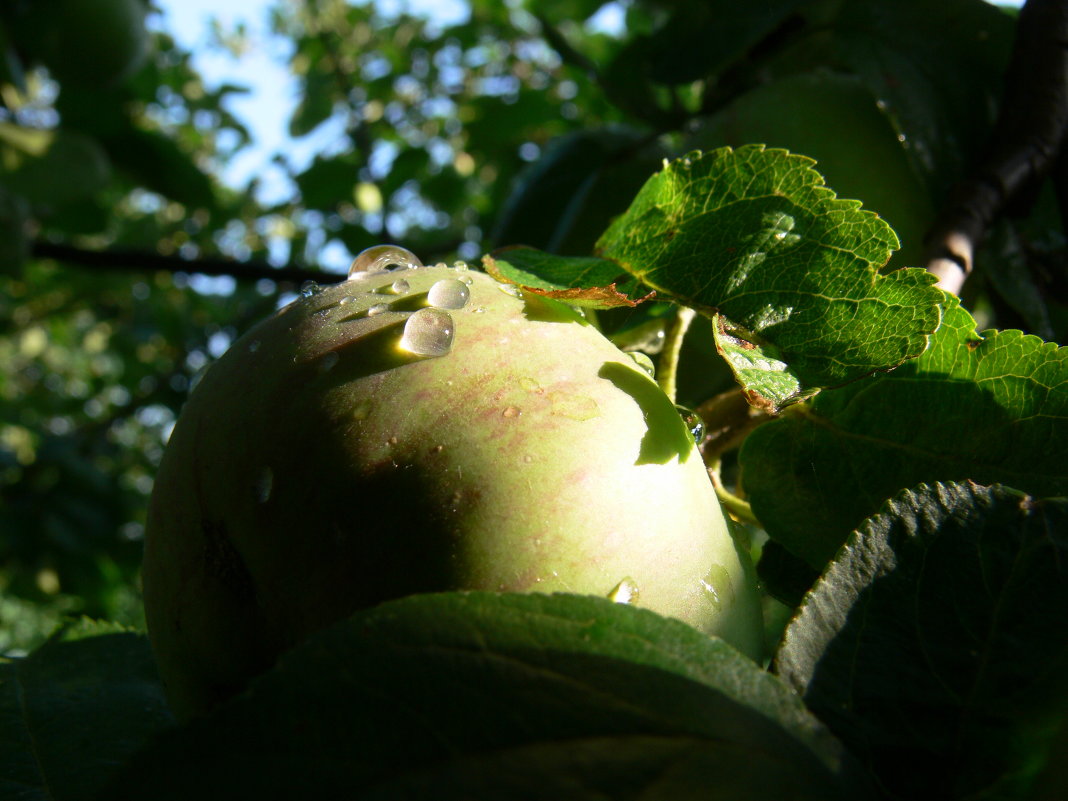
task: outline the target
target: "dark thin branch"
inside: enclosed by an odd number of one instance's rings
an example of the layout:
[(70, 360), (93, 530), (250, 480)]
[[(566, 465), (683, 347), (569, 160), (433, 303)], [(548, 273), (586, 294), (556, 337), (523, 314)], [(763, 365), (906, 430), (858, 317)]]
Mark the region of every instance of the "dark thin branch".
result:
[(340, 281), (345, 276), (296, 266), (275, 267), (264, 261), (241, 262), (230, 259), (209, 257), (190, 259), (143, 250), (123, 249), (94, 250), (59, 244), (38, 241), (32, 244), (31, 258), (51, 259), (70, 264), (117, 271), (191, 273), (215, 276), (231, 276), (238, 280), (271, 280), (276, 282), (299, 284), (309, 280), (324, 283)]
[(1068, 127), (1068, 2), (1064, 0), (1027, 0), (1020, 13), (1014, 47), (1006, 75), (1001, 107), (985, 153), (973, 173), (955, 189), (950, 200), (927, 236), (929, 253), (927, 269), (938, 277), (940, 287), (957, 294), (972, 269), (975, 251), (990, 225), (1011, 206), (1024, 206), (1034, 199), (1037, 187), (1058, 159)]

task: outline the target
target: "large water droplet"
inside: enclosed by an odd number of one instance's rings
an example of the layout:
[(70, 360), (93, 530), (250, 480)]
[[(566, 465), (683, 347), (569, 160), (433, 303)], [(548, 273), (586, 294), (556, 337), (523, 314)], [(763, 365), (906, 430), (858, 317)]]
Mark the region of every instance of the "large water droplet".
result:
[(400, 344), (402, 348), (416, 355), (436, 357), (446, 355), (451, 348), (454, 332), (454, 324), (451, 315), (441, 309), (433, 308), (424, 308), (412, 314), (406, 322)]
[(260, 472), (256, 479), (253, 489), (255, 498), (258, 503), (265, 503), (269, 500), (273, 487), (273, 472), (270, 467), (264, 467)]
[(308, 280), (303, 282), (300, 289), (300, 296), (307, 298), (317, 294), (322, 291), (321, 287), (316, 281)]
[(705, 426), (701, 417), (694, 411), (682, 405), (676, 405), (676, 409), (679, 413), (691, 434), (696, 444), (700, 444), (704, 438), (705, 430)]
[(470, 291), (465, 283), (456, 279), (443, 279), (433, 284), (428, 293), (427, 300), (431, 306), (444, 309), (459, 309), (465, 306), (470, 296)]
[(364, 275), (400, 269), (411, 269), (422, 267), (422, 263), (416, 255), (403, 248), (393, 245), (377, 245), (366, 249), (356, 256), (349, 270), (349, 278), (356, 278)]
[(634, 361), (637, 366), (651, 378), (655, 378), (655, 365), (649, 356), (645, 353), (641, 351), (626, 351), (627, 355)]
[(608, 599), (616, 603), (627, 604), (637, 603), (640, 594), (638, 584), (629, 576), (622, 579), (608, 594)]

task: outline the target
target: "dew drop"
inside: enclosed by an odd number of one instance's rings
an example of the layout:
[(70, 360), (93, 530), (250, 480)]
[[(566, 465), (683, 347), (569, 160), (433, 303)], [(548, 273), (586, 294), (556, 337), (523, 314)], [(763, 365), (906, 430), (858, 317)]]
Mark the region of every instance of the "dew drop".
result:
[(451, 348), (454, 332), (453, 318), (445, 311), (433, 307), (421, 309), (412, 314), (406, 321), (400, 345), (405, 350), (417, 355), (434, 357), (446, 355)]
[(470, 291), (465, 283), (456, 279), (443, 279), (432, 285), (428, 293), (427, 299), (430, 305), (442, 309), (459, 309), (464, 307), (470, 298)]
[(249, 352), (256, 352), (260, 349), (261, 344), (260, 340), (253, 340), (248, 347)]
[(513, 418), (517, 417), (521, 414), (521, 410), (514, 406), (507, 406), (502, 412), (502, 416), (506, 418)]
[(482, 306), (480, 306), (473, 309), (473, 313), (485, 313), (486, 309)]
[(264, 467), (260, 472), (256, 479), (253, 489), (255, 498), (258, 503), (265, 503), (269, 500), (273, 487), (273, 472), (270, 467)]
[(395, 294), (401, 295), (407, 293), (410, 289), (410, 285), (408, 281), (404, 279), (399, 279), (393, 282), (390, 287), (390, 291)]
[(533, 462), (534, 461), (534, 457), (530, 454), (526, 454), (523, 458), (524, 463), (528, 464)]
[(655, 365), (649, 356), (645, 353), (641, 351), (626, 351), (627, 355), (634, 361), (637, 366), (651, 378), (655, 378)]
[(467, 262), (463, 260), (456, 260), (452, 266), (454, 270), (461, 271), (466, 271), (470, 268)]
[(507, 295), (517, 298), (521, 297), (521, 291), (518, 286), (511, 284), (499, 283), (497, 286), (500, 291)]
[(338, 300), (338, 305), (347, 305), (356, 301), (355, 297), (347, 295)]
[(316, 281), (308, 280), (303, 282), (300, 288), (300, 295), (305, 298), (311, 297), (322, 291), (321, 287)]
[(365, 275), (400, 269), (412, 269), (424, 266), (419, 258), (406, 249), (393, 245), (377, 245), (366, 249), (356, 256), (349, 270), (349, 278), (357, 278)]
[(375, 304), (368, 308), (367, 313), (368, 316), (373, 316), (390, 311), (390, 305), (383, 303)]
[(442, 261), (438, 261), (434, 266), (435, 268), (442, 269), (447, 269), (448, 265), (444, 262)]
[(608, 594), (608, 599), (616, 603), (627, 604), (637, 603), (640, 594), (638, 584), (629, 576), (622, 579)]
[(717, 611), (725, 604), (730, 604), (734, 602), (735, 598), (733, 583), (730, 573), (723, 565), (713, 564), (705, 576), (700, 582), (701, 586), (704, 591), (706, 599)]
[(693, 410), (681, 405), (676, 405), (676, 409), (679, 413), (692, 436), (696, 444), (700, 444), (704, 438), (705, 430), (705, 426), (703, 421), (699, 415)]
[(318, 363), (318, 369), (322, 372), (327, 372), (337, 365), (340, 359), (338, 352), (330, 352), (323, 356)]

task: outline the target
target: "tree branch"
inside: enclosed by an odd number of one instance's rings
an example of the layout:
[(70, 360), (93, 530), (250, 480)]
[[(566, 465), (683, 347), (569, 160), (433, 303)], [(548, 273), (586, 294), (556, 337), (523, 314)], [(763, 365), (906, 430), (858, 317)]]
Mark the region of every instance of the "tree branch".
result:
[(264, 261), (239, 262), (231, 259), (206, 257), (192, 260), (145, 250), (123, 249), (91, 250), (68, 245), (37, 241), (31, 245), (31, 258), (51, 259), (69, 264), (119, 271), (150, 272), (182, 272), (216, 276), (231, 276), (238, 280), (271, 280), (276, 282), (299, 284), (311, 280), (321, 283), (330, 283), (343, 280), (345, 276), (296, 266), (276, 267)]
[(984, 155), (970, 177), (957, 186), (950, 200), (928, 235), (928, 270), (938, 277), (940, 287), (956, 295), (973, 268), (974, 253), (989, 227), (1009, 206), (1030, 204), (1039, 183), (1058, 159), (1068, 126), (1068, 3), (1063, 0), (1027, 0), (1020, 13), (1015, 43), (1006, 76), (1001, 108)]

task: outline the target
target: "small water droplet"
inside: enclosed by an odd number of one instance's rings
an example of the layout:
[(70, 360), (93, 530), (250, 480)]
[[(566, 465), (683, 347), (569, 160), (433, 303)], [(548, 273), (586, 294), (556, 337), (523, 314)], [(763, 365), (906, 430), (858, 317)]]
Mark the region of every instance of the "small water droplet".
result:
[(500, 291), (507, 295), (517, 298), (521, 297), (521, 291), (518, 286), (511, 284), (499, 283), (497, 286)]
[(311, 297), (322, 291), (321, 287), (316, 281), (308, 280), (303, 282), (300, 288), (300, 295), (305, 298)]
[(444, 262), (442, 261), (438, 261), (434, 266), (435, 268), (442, 269), (447, 269), (448, 265)]
[(681, 405), (676, 405), (676, 409), (679, 413), (692, 436), (696, 444), (700, 444), (704, 438), (705, 430), (705, 426), (701, 417), (693, 410)]
[(655, 366), (651, 358), (645, 353), (641, 351), (626, 351), (627, 355), (634, 361), (636, 365), (646, 373), (651, 378), (655, 378)]
[(390, 311), (390, 305), (383, 303), (375, 304), (368, 308), (367, 313), (368, 316), (373, 316)]
[(253, 340), (248, 347), (249, 352), (254, 352), (258, 351), (261, 345), (260, 340)]
[(467, 262), (463, 260), (455, 260), (452, 266), (454, 270), (461, 271), (466, 271), (470, 268)]
[(725, 604), (730, 604), (734, 602), (735, 596), (732, 579), (730, 573), (723, 565), (713, 564), (704, 578), (700, 580), (700, 584), (705, 593), (706, 600), (717, 610)]
[(441, 453), (444, 449), (444, 444), (437, 444), (431, 448), (431, 452), (436, 453)]
[(462, 281), (455, 279), (443, 279), (432, 285), (426, 298), (431, 306), (444, 309), (459, 309), (465, 306), (470, 296), (470, 290)]
[(258, 475), (254, 484), (254, 494), (255, 498), (258, 503), (265, 503), (269, 500), (273, 487), (273, 472), (270, 467), (264, 467)]
[(622, 579), (607, 595), (608, 599), (616, 603), (627, 604), (636, 604), (639, 598), (640, 593), (637, 583), (629, 576)]
[(400, 345), (404, 349), (416, 355), (435, 357), (447, 354), (451, 348), (454, 334), (454, 325), (452, 317), (444, 310), (433, 308), (424, 308), (412, 314), (406, 321)]
[(472, 310), (474, 314), (475, 313), (479, 313), (480, 314), (485, 312), (486, 311), (485, 307), (481, 306), (478, 306)]
[(521, 412), (517, 407), (509, 405), (502, 412), (502, 416), (506, 418), (514, 418), (520, 416)]
[(401, 295), (407, 293), (410, 289), (410, 285), (408, 281), (404, 279), (399, 279), (393, 282), (390, 287), (390, 291), (395, 294)]
[(337, 352), (330, 352), (323, 356), (318, 363), (318, 369), (322, 372), (326, 372), (330, 370), (338, 364), (340, 357)]
[(349, 278), (363, 277), (365, 275), (400, 269), (412, 269), (424, 266), (419, 258), (406, 249), (393, 245), (377, 245), (366, 249), (356, 256), (349, 270)]
[(474, 279), (468, 275), (463, 275), (458, 279), (466, 285), (470, 286), (474, 284)]
[(398, 439), (395, 435), (390, 437), (386, 442), (390, 445), (395, 445), (398, 443)]
[(524, 463), (531, 463), (534, 461), (534, 457), (530, 454), (526, 454), (523, 458)]
[(355, 302), (355, 297), (347, 295), (339, 299), (338, 305), (347, 305)]

